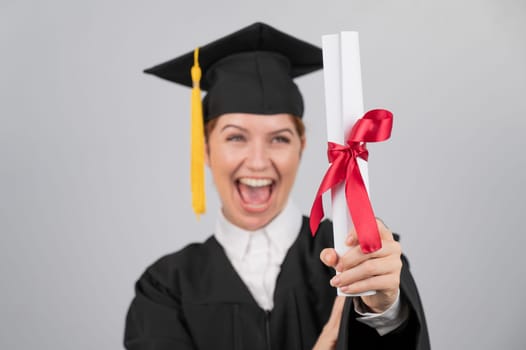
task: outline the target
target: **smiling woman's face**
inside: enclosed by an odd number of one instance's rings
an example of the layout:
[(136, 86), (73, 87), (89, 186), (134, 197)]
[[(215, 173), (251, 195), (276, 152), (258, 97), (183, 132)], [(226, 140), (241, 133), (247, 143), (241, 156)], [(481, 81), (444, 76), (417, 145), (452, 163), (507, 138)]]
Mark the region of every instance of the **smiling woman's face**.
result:
[(223, 213), (230, 222), (241, 228), (248, 230), (256, 230), (268, 224), (285, 207), (290, 192), (294, 183), (304, 144), (304, 138), (299, 136), (292, 116), (288, 114), (262, 115), (232, 113), (220, 116), (207, 139), (207, 163), (212, 173), (215, 185), (221, 199)]

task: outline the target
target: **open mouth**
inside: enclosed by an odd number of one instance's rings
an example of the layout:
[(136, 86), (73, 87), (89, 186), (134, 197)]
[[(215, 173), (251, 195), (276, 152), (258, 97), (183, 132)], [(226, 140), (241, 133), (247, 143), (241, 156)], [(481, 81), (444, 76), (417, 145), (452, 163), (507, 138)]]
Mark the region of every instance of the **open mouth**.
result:
[(243, 203), (248, 206), (252, 208), (259, 208), (264, 207), (268, 203), (273, 191), (274, 185), (275, 184), (274, 180), (266, 178), (241, 178), (236, 181), (237, 189)]

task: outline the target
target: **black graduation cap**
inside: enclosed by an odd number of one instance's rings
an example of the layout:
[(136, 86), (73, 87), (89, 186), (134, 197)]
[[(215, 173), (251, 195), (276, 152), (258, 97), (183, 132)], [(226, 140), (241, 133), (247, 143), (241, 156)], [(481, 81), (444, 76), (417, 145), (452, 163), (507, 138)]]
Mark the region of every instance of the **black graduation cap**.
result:
[[(224, 113), (242, 113), (267, 114), (288, 113), (301, 117), (303, 113), (303, 102), (300, 92), (292, 79), (322, 68), (322, 52), (320, 48), (282, 32), (266, 24), (258, 22), (199, 48), (198, 62), (203, 72), (203, 77), (200, 82), (201, 89), (209, 91), (203, 102), (203, 112), (205, 122)], [(194, 63), (194, 50), (174, 59), (145, 70), (145, 72), (176, 83), (191, 87), (193, 86), (190, 71)]]
[[(322, 52), (320, 48), (291, 36), (263, 23), (256, 23), (251, 25), (177, 58), (145, 70), (145, 72), (173, 82), (192, 87), (191, 156), (191, 175), (192, 205), (196, 214), (199, 215), (205, 212), (204, 173), (204, 130), (203, 123), (226, 113), (272, 114), (287, 113), (299, 117), (303, 116), (303, 100), (293, 78), (303, 75), (322, 68)], [(208, 91), (201, 107), (201, 89)]]

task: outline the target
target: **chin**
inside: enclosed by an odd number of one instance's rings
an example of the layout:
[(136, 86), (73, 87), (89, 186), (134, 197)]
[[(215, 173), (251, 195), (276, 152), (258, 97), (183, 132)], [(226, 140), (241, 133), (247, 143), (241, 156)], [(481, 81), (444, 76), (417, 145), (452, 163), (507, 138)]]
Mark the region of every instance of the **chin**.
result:
[(252, 212), (248, 212), (244, 217), (240, 218), (239, 222), (243, 225), (242, 228), (252, 231), (260, 229), (267, 225), (279, 214), (281, 210), (276, 211), (275, 209), (271, 211), (267, 209), (266, 211), (256, 213)]

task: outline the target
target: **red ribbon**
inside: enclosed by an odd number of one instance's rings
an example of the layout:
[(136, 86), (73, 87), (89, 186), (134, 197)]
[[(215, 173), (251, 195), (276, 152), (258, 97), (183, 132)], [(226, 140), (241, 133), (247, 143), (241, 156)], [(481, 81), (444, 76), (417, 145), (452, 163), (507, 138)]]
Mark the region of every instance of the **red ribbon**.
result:
[(340, 145), (332, 142), (328, 142), (328, 157), (331, 164), (324, 177), (317, 192), (310, 214), (310, 226), (313, 237), (314, 236), (321, 220), (324, 216), (322, 196), (326, 191), (345, 181), (345, 191), (348, 208), (356, 230), (361, 249), (365, 253), (371, 253), (381, 248), (381, 241), (374, 213), (357, 162), (357, 157), (368, 160), (368, 151), (366, 147), (366, 142), (378, 142), (386, 140), (390, 137), (392, 128), (393, 114), (387, 110), (377, 109), (369, 111), (355, 123), (346, 141), (346, 145)]

